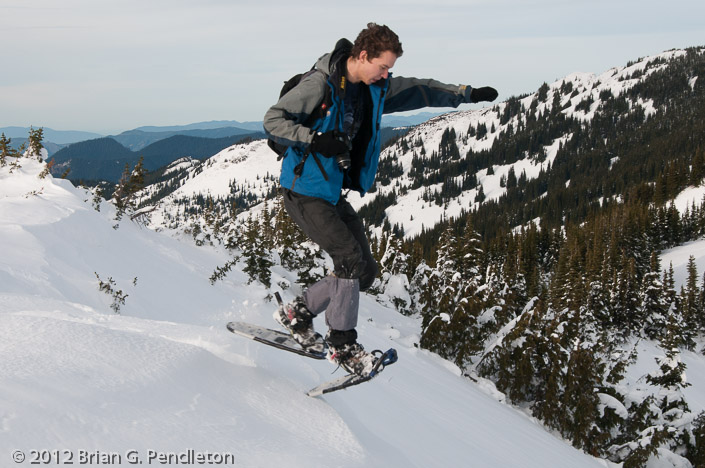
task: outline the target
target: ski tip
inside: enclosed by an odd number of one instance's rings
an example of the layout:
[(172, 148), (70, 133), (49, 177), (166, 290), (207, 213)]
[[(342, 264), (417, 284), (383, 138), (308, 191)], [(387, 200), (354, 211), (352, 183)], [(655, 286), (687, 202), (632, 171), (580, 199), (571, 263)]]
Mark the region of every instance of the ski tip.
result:
[(282, 305), (283, 303), (283, 301), (278, 291), (277, 290), (274, 294), (275, 297), (279, 305)]

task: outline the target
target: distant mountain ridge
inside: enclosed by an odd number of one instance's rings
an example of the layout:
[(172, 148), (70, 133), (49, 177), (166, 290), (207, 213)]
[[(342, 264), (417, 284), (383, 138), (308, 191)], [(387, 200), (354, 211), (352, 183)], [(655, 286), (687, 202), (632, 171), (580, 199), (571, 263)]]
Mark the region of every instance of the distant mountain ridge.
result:
[(151, 171), (164, 166), (179, 158), (186, 157), (197, 159), (205, 159), (217, 153), (223, 149), (249, 138), (261, 138), (264, 134), (258, 133), (234, 135), (222, 138), (207, 138), (182, 135), (175, 135), (155, 142), (137, 151), (133, 151), (122, 145), (113, 138), (107, 137), (75, 143), (55, 153), (51, 158), (54, 162), (53, 175), (59, 175), (70, 169), (68, 177), (72, 180), (103, 180), (116, 183), (122, 174), (126, 163), (133, 167), (143, 156), (145, 169)]
[[(55, 160), (54, 175), (62, 174), (70, 167), (69, 179), (74, 180), (103, 180), (117, 183), (126, 163), (134, 166), (141, 156), (145, 156), (145, 168), (149, 171), (153, 171), (183, 157), (190, 157), (196, 159), (205, 159), (217, 153), (228, 146), (247, 138), (265, 138), (261, 122), (243, 122), (222, 120), (174, 126), (144, 126), (107, 137), (85, 132), (67, 132), (45, 131), (44, 142), (50, 157)], [(425, 112), (415, 115), (407, 116), (386, 116), (383, 130), (383, 142), (405, 133), (406, 129), (440, 114)], [(13, 130), (11, 135), (24, 135), (25, 138), (14, 142), (20, 144), (25, 140), (29, 128), (15, 127), (6, 127)], [(87, 135), (93, 138), (67, 144), (56, 145), (52, 138), (68, 141)]]
[(422, 112), (417, 114), (407, 116), (392, 114), (384, 115), (382, 119), (382, 127), (410, 127), (418, 125), (438, 116), (447, 113), (445, 112)]
[[(253, 121), (241, 122), (233, 120), (217, 120), (215, 121), (201, 122), (184, 125), (170, 126), (143, 126), (124, 133), (138, 131), (151, 133), (162, 132), (183, 132), (193, 130), (213, 130), (232, 127), (252, 131), (263, 131), (263, 121)], [(383, 116), (382, 122), (382, 126), (389, 127), (405, 127), (418, 125), (445, 112), (421, 112), (413, 115), (401, 115), (391, 114)]]
[(184, 125), (166, 126), (143, 126), (133, 129), (137, 131), (148, 132), (179, 132), (193, 130), (210, 130), (228, 127), (235, 127), (245, 130), (256, 131), (262, 131), (262, 121), (255, 121), (241, 122), (233, 120), (218, 120), (216, 121), (209, 121), (193, 123)]
[[(143, 126), (114, 135), (107, 135), (134, 151), (153, 142), (179, 134), (209, 138), (221, 138), (227, 136), (257, 132), (263, 132), (262, 121), (253, 121), (241, 122), (234, 120), (218, 120), (214, 121), (198, 122), (184, 125), (166, 126)], [(56, 130), (36, 124), (35, 128), (44, 128), (44, 142), (61, 146), (104, 137), (107, 136), (101, 133), (73, 130)], [(406, 127), (418, 125), (440, 114), (428, 112), (424, 112), (408, 116), (389, 115), (383, 117), (382, 126), (387, 127)], [(6, 127), (0, 127), (0, 133), (4, 133), (8, 138), (25, 140), (31, 127), (13, 126)], [(138, 137), (147, 142), (140, 146)], [(50, 155), (54, 153), (50, 149)]]
[(252, 134), (254, 130), (248, 130), (237, 127), (218, 127), (220, 128), (206, 129), (178, 130), (153, 131), (136, 129), (127, 131), (115, 136), (110, 137), (127, 148), (133, 151), (137, 151), (151, 144), (177, 135), (215, 139), (235, 136)]
[[(103, 135), (94, 132), (76, 131), (72, 130), (66, 131), (55, 130), (48, 127), (42, 127), (37, 125), (33, 128), (43, 128), (43, 136), (45, 142), (51, 142), (59, 145), (63, 145), (85, 140), (93, 139), (102, 137)], [(7, 127), (0, 127), (0, 133), (4, 133), (8, 138), (17, 139), (27, 139), (31, 127), (9, 126)]]

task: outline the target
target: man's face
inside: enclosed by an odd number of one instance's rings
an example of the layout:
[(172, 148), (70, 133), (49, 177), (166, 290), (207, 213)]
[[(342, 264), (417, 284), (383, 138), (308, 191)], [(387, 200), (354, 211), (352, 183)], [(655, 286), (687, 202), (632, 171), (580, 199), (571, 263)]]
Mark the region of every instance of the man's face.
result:
[(381, 79), (385, 79), (388, 77), (389, 71), (394, 65), (397, 57), (392, 51), (385, 51), (378, 57), (372, 59), (368, 59), (367, 51), (362, 51), (359, 58), (360, 70), (359, 76), (362, 82), (369, 85)]

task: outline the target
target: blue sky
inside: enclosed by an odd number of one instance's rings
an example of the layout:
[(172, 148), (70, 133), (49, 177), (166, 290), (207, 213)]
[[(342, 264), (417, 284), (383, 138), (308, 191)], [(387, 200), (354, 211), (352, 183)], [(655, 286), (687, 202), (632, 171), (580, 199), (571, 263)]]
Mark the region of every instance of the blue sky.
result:
[(275, 101), (283, 81), (295, 73), (307, 69), (341, 37), (352, 39), (370, 21), (390, 26), (400, 36), (405, 52), (392, 71), (397, 75), (433, 78), (450, 83), (478, 86), (491, 85), (499, 90), (501, 99), (534, 91), (544, 82), (551, 82), (573, 72), (602, 72), (631, 60), (675, 48), (705, 45), (705, 3), (701, 0), (674, 0), (667, 2), (620, 0), (496, 0), (415, 0), (338, 2), (334, 1), (144, 0), (4, 0), (0, 5), (0, 36), (2, 67), (0, 74), (0, 126), (42, 126), (56, 129), (116, 133), (144, 125), (175, 125), (214, 120), (260, 121), (267, 108)]

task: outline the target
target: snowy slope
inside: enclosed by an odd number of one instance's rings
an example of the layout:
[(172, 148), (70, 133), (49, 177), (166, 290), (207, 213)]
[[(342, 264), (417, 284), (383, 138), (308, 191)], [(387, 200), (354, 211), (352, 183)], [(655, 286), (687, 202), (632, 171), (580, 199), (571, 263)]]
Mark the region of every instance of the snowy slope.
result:
[[(231, 466), (410, 467), (451, 466), (504, 467), (597, 467), (610, 465), (579, 452), (522, 413), (500, 402), (487, 384), (478, 385), (460, 375), (456, 367), (415, 346), (420, 325), (363, 296), (359, 331), (364, 343), (371, 348), (397, 347), (401, 360), (371, 383), (322, 398), (308, 398), (304, 392), (332, 375), (333, 365), (284, 353), (230, 334), (223, 325), (230, 319), (271, 325), (272, 304), (266, 301), (267, 290), (256, 284), (247, 285), (239, 270), (212, 287), (207, 280), (214, 268), (227, 260), (226, 254), (210, 247), (197, 247), (124, 221), (116, 231), (111, 206), (103, 204), (99, 213), (92, 208), (89, 195), (62, 180), (39, 179), (40, 163), (22, 159), (23, 169), (12, 174), (0, 167), (0, 466), (15, 466), (9, 458), (25, 455), (25, 464), (38, 459), (37, 453), (53, 461), (89, 461), (82, 466), (128, 465), (138, 457), (143, 464), (159, 464), (159, 455), (196, 453), (229, 458)], [(98, 289), (97, 274), (127, 295), (118, 316), (110, 310), (111, 297)]]
[[(695, 263), (697, 267), (697, 271), (701, 274), (705, 271), (705, 239), (701, 239), (696, 241), (688, 242), (681, 246), (662, 252), (661, 259), (662, 269), (668, 269), (671, 264), (674, 269), (674, 281), (678, 290), (686, 283), (687, 275), (687, 265), (691, 254), (695, 259)], [(688, 187), (678, 194), (673, 201), (674, 205), (682, 215), (687, 211), (695, 207), (700, 207), (705, 199), (705, 185), (702, 184), (696, 187), (692, 186)]]
[[(174, 166), (168, 169), (172, 171), (179, 167), (190, 168), (180, 188), (159, 201), (149, 218), (149, 226), (154, 229), (183, 228), (172, 222), (183, 208), (179, 204), (179, 200), (192, 198), (198, 195), (224, 199), (232, 192), (231, 186), (237, 187), (239, 191), (245, 192), (261, 200), (277, 186), (281, 164), (276, 155), (267, 145), (266, 140), (257, 140), (250, 143), (234, 145), (221, 151), (204, 162), (190, 161), (175, 162)], [(161, 189), (161, 184), (144, 189), (143, 196), (148, 199), (153, 192)]]

